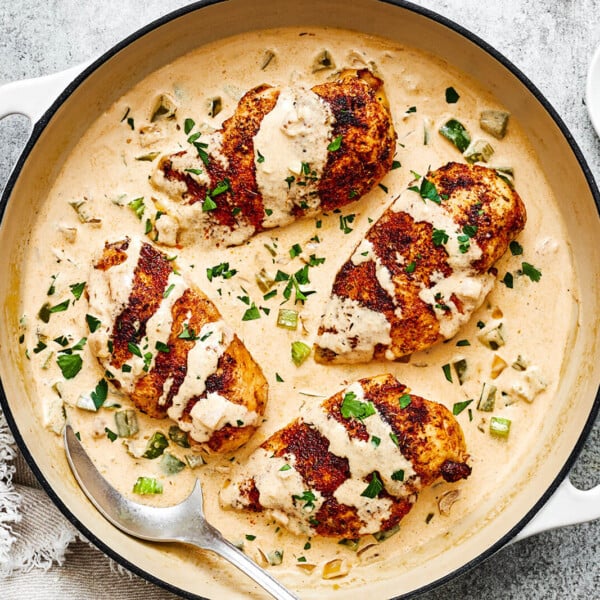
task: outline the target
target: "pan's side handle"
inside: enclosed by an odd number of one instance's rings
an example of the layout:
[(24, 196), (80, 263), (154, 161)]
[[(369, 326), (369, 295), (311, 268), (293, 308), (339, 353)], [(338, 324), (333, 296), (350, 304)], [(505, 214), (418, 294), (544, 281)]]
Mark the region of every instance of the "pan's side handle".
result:
[(0, 86), (0, 119), (11, 114), (22, 114), (29, 118), (32, 124), (38, 121), (51, 104), (64, 89), (90, 63), (83, 63), (63, 71), (42, 77), (11, 82)]
[(519, 532), (511, 542), (517, 541), (544, 531), (569, 525), (582, 523), (600, 518), (600, 485), (585, 491), (575, 488), (567, 476), (548, 501), (524, 529)]

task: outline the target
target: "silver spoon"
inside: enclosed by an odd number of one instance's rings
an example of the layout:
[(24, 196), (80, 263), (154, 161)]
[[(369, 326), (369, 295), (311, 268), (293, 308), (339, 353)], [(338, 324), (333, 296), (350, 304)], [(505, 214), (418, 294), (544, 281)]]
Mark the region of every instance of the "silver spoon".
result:
[(298, 600), (298, 597), (294, 595), (221, 535), (221, 533), (207, 522), (204, 516), (201, 483), (197, 479), (192, 493), (178, 505), (162, 508), (152, 507), (136, 503), (123, 496), (106, 481), (96, 468), (84, 449), (70, 425), (66, 425), (63, 434), (64, 443), (67, 459), (75, 477), (87, 497), (103, 516), (115, 526), (129, 535), (149, 541), (168, 542), (178, 541), (217, 553), (250, 577), (273, 597), (282, 600)]

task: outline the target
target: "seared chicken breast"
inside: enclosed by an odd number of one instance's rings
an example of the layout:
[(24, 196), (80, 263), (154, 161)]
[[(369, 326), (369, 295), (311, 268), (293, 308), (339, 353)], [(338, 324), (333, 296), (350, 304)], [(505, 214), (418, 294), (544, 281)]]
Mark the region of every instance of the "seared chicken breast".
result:
[(336, 275), (330, 299), (320, 323), (315, 346), (315, 359), (323, 363), (334, 362), (345, 363), (366, 362), (374, 358), (398, 359), (454, 336), (476, 308), (480, 306), (496, 280), (490, 269), (525, 225), (526, 211), (519, 194), (494, 170), (483, 166), (449, 163), (420, 179), (400, 196), (372, 227)]
[(190, 444), (214, 452), (226, 452), (236, 449), (247, 441), (262, 421), (267, 398), (267, 383), (260, 368), (235, 334), (224, 322), (214, 304), (198, 289), (190, 285), (177, 273), (168, 257), (150, 244), (136, 240), (127, 239), (107, 244), (94, 264), (88, 280), (90, 347), (110, 377), (113, 384), (129, 395), (137, 408), (155, 418), (171, 417), (187, 434)]
[(345, 71), (335, 80), (308, 88), (283, 88), (261, 85), (247, 92), (241, 99), (233, 115), (224, 122), (220, 130), (207, 135), (191, 134), (189, 149), (161, 157), (150, 181), (161, 195), (156, 201), (160, 210), (167, 214), (155, 223), (160, 243), (194, 243), (200, 237), (214, 244), (228, 246), (240, 244), (254, 234), (266, 229), (284, 225), (304, 216), (341, 207), (359, 198), (376, 185), (391, 168), (396, 137), (381, 81), (368, 70)]
[(443, 406), (412, 394), (390, 374), (359, 380), (318, 405), (305, 409), (297, 419), (274, 434), (252, 453), (220, 494), (222, 506), (259, 512), (267, 511), (279, 522), (295, 533), (354, 538), (371, 533), (384, 532), (396, 526), (412, 507), (420, 490), (440, 479), (452, 482), (468, 477), (471, 471), (462, 430), (450, 412)]

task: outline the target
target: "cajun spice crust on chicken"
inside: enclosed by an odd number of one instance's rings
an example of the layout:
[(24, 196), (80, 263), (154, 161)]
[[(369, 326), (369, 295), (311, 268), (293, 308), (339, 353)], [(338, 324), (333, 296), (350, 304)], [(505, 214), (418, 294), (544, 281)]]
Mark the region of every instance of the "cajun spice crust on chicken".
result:
[(407, 388), (390, 374), (359, 380), (318, 405), (309, 407), (294, 421), (274, 434), (253, 452), (221, 492), (222, 506), (259, 512), (267, 511), (279, 522), (293, 532), (352, 538), (393, 528), (411, 509), (420, 490), (440, 479), (452, 482), (468, 477), (471, 471), (462, 430), (450, 412), (444, 406), (408, 393)]
[(330, 299), (321, 321), (315, 345), (315, 357), (318, 362), (366, 362), (374, 358), (398, 359), (452, 337), (482, 303), (496, 280), (490, 269), (525, 225), (526, 211), (520, 197), (494, 169), (451, 162), (427, 175), (403, 193), (372, 227), (336, 275)]
[(396, 138), (388, 105), (382, 88), (383, 82), (367, 70), (341, 72), (336, 80), (316, 85), (312, 88), (261, 85), (249, 91), (241, 98), (233, 115), (223, 123), (221, 129), (208, 135), (191, 134), (190, 148), (161, 158), (150, 180), (161, 196), (155, 200), (163, 214), (155, 224), (159, 243), (193, 243), (203, 239), (217, 245), (238, 245), (262, 230), (284, 225), (304, 216), (338, 208), (358, 199), (376, 185), (391, 168)]
[(262, 421), (267, 399), (267, 383), (260, 368), (243, 344), (224, 322), (214, 304), (198, 289), (187, 284), (184, 278), (174, 270), (172, 261), (150, 244), (128, 239), (107, 244), (92, 268), (88, 282), (89, 312), (99, 323), (90, 327), (89, 345), (115, 385), (128, 394), (137, 408), (155, 418), (171, 417), (187, 435), (190, 444), (215, 452), (224, 452), (236, 449), (248, 440)]

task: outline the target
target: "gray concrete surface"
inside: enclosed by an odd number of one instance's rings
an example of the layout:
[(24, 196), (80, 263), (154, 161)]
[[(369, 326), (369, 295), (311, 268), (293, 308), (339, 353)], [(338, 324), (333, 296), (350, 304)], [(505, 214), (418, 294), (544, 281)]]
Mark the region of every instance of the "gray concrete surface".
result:
[[(588, 120), (583, 99), (586, 70), (594, 48), (600, 43), (600, 0), (506, 0), (502, 1), (462, 0), (415, 0), (415, 4), (431, 9), (459, 23), (494, 46), (520, 68), (546, 96), (562, 117), (580, 146), (596, 178), (600, 180), (600, 144)], [(146, 23), (187, 3), (182, 0), (0, 0), (0, 83), (54, 72), (98, 55), (125, 36)], [(510, 546), (469, 572), (422, 596), (426, 600), (440, 600), (448, 598), (502, 600), (509, 598), (545, 599), (556, 598), (600, 598), (600, 521), (542, 534)], [(34, 572), (14, 578), (2, 586), (4, 599), (20, 597), (18, 588), (35, 587), (43, 595), (29, 597), (59, 598), (65, 579), (79, 577), (81, 582), (81, 598), (175, 598), (167, 592), (140, 584), (140, 592), (126, 596), (112, 590), (104, 597), (102, 578), (110, 576), (110, 570), (99, 556), (97, 572), (93, 576), (78, 568), (85, 554), (96, 552), (79, 542), (64, 564), (45, 574)], [(10, 117), (0, 122), (0, 191), (5, 184), (28, 134), (28, 123), (21, 117)], [(572, 472), (572, 480), (578, 487), (587, 488), (600, 483), (600, 420), (595, 426)]]

